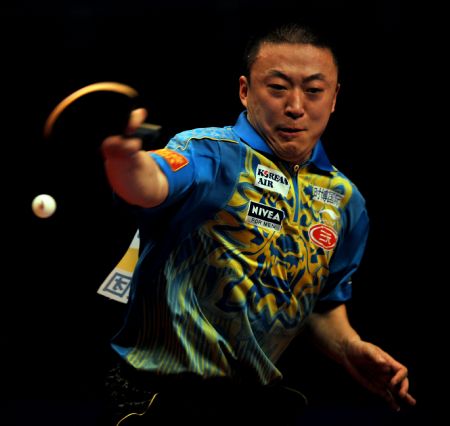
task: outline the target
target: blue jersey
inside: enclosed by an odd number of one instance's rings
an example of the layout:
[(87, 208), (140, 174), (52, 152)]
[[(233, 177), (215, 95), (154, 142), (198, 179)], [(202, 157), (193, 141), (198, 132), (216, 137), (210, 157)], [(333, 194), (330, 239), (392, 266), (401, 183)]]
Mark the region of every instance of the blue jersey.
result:
[(330, 164), (319, 140), (306, 164), (292, 165), (278, 159), (249, 123), (244, 111), (235, 126), (191, 130), (176, 135), (164, 149), (150, 153), (168, 178), (169, 194), (165, 202), (156, 208), (139, 210), (140, 256), (132, 278), (129, 308), (123, 327), (113, 339), (113, 348), (134, 367), (160, 374), (195, 373), (204, 377), (223, 376), (250, 379), (257, 383), (267, 384), (283, 377), (276, 366), (277, 360), (302, 327), (315, 306), (325, 301), (346, 302), (351, 296), (351, 276), (359, 265), (367, 237), (368, 222), (364, 199), (352, 182)]

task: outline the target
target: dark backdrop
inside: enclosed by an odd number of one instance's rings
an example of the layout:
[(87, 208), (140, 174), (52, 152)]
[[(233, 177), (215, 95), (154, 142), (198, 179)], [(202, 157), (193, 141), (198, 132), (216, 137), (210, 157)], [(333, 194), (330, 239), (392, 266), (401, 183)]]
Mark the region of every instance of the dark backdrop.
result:
[[(103, 172), (98, 147), (99, 137), (111, 129), (95, 126), (93, 116), (114, 117), (115, 108), (122, 108), (124, 99), (90, 96), (63, 114), (50, 141), (42, 137), (43, 123), (55, 105), (74, 90), (96, 81), (120, 81), (139, 90), (139, 104), (149, 109), (149, 121), (163, 126), (159, 145), (176, 132), (188, 128), (233, 124), (241, 109), (238, 97), (240, 59), (247, 36), (272, 22), (298, 19), (333, 35), (340, 59), (342, 87), (337, 106), (323, 140), (332, 162), (356, 183), (366, 199), (372, 226), (366, 254), (354, 281), (354, 298), (349, 307), (351, 320), (363, 337), (381, 346), (410, 368), (411, 387), (420, 405), (395, 417), (331, 363), (305, 347), (303, 340), (296, 342), (280, 362), (293, 386), (308, 393), (316, 415), (324, 422), (367, 424), (432, 423), (433, 379), (427, 368), (435, 337), (430, 317), (433, 289), (432, 231), (423, 225), (427, 199), (427, 175), (422, 168), (428, 156), (416, 146), (422, 141), (424, 127), (417, 112), (417, 91), (413, 90), (422, 66), (415, 54), (422, 38), (415, 26), (426, 18), (402, 1), (350, 2), (325, 0), (321, 2), (285, 1), (181, 1), (149, 2), (134, 0), (122, 3), (96, 0), (79, 2), (31, 2), (2, 6), (3, 84), (4, 159), (2, 169), (5, 242), (3, 260), (2, 331), (1, 342), (3, 391), (12, 424), (28, 424), (23, 418), (25, 411), (56, 418), (71, 410), (73, 424), (89, 424), (107, 364), (107, 342), (120, 323), (123, 306), (95, 294), (98, 287), (126, 249), (135, 229), (131, 216), (114, 206)], [(30, 208), (32, 198), (39, 193), (51, 193), (59, 203), (55, 216), (44, 220), (34, 217)]]

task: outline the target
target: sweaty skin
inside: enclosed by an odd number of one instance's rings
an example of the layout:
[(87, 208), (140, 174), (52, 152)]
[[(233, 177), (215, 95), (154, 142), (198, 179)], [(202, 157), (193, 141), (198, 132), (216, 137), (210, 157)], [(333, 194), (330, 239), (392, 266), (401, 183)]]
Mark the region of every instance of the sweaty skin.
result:
[(275, 44), (265, 43), (261, 47), (255, 61), (252, 66), (249, 78), (245, 76), (240, 76), (240, 98), (243, 105), (247, 108), (249, 121), (265, 140), (279, 158), (294, 163), (300, 163), (308, 159), (313, 148), (324, 131), (335, 107), (337, 94), (339, 89), (337, 68), (330, 50), (309, 45), (299, 44)]

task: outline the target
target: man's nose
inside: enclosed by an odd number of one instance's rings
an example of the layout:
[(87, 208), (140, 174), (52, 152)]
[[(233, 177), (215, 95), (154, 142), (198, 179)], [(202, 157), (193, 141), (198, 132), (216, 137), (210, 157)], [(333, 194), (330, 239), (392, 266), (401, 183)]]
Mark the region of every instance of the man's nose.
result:
[(304, 113), (304, 101), (300, 90), (293, 90), (290, 94), (287, 100), (286, 109), (285, 111), (288, 116), (295, 119), (301, 117)]

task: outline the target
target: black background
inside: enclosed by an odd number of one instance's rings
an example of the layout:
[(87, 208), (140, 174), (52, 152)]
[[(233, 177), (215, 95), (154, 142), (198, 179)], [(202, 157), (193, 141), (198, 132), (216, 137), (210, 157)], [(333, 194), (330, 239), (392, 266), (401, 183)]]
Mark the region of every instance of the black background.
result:
[[(97, 146), (102, 135), (118, 127), (117, 113), (125, 102), (121, 96), (91, 95), (69, 108), (60, 119), (50, 140), (42, 138), (43, 123), (54, 106), (73, 91), (96, 81), (119, 81), (139, 90), (139, 104), (149, 109), (148, 121), (164, 126), (159, 144), (178, 131), (192, 127), (232, 125), (242, 108), (237, 97), (241, 55), (247, 36), (267, 25), (292, 19), (305, 22), (332, 34), (339, 53), (342, 85), (335, 113), (322, 139), (332, 162), (356, 183), (366, 199), (371, 222), (371, 232), (364, 260), (354, 279), (354, 297), (349, 306), (351, 320), (363, 338), (376, 343), (410, 368), (411, 391), (418, 399), (418, 406), (394, 415), (332, 363), (306, 348), (302, 339), (293, 345), (280, 362), (291, 384), (309, 395), (314, 413), (326, 424), (411, 424), (434, 423), (436, 401), (434, 357), (438, 318), (431, 314), (440, 274), (434, 251), (433, 231), (426, 222), (431, 197), (426, 169), (430, 156), (424, 144), (424, 116), (419, 110), (417, 84), (425, 64), (418, 57), (428, 10), (399, 1), (344, 2), (327, 0), (320, 2), (288, 1), (129, 1), (125, 2), (87, 1), (77, 2), (23, 2), (2, 6), (3, 144), (2, 178), (4, 214), (2, 219), (4, 242), (1, 321), (2, 388), (8, 424), (30, 424), (27, 416), (46, 417), (47, 424), (92, 424), (107, 358), (107, 342), (120, 323), (123, 306), (95, 294), (98, 287), (122, 255), (134, 233), (133, 218), (113, 205)], [(59, 204), (54, 217), (40, 220), (31, 213), (31, 199), (42, 192), (52, 194)], [(100, 115), (103, 126), (93, 125)]]

